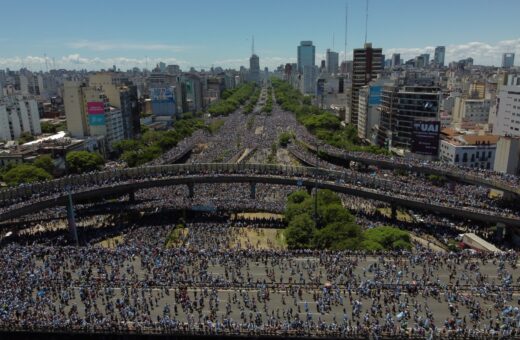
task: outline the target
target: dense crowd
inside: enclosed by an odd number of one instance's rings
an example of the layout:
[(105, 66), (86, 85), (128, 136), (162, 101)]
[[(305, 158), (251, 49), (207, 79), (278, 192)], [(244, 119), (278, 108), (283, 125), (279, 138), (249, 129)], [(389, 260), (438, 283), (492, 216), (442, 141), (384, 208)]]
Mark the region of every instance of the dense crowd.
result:
[(0, 250), (1, 275), (0, 286), (0, 327), (7, 329), (21, 328), (26, 329), (184, 332), (226, 334), (290, 334), (343, 336), (418, 335), (422, 336), (473, 335), (516, 336), (520, 328), (520, 315), (514, 296), (518, 293), (517, 254), (513, 252), (500, 254), (436, 253), (417, 246), (412, 252), (386, 252), (380, 255), (349, 252), (267, 250), (255, 249), (255, 244), (238, 241), (244, 237), (236, 225), (229, 223), (188, 223), (172, 248), (165, 247), (165, 242), (176, 227), (171, 224), (134, 226), (125, 232), (121, 241), (113, 248), (90, 245), (79, 247), (11, 243)]
[[(369, 253), (346, 251), (287, 250), (279, 239), (269, 239), (261, 246), (257, 239), (266, 238), (265, 226), (283, 228), (284, 222), (273, 217), (248, 218), (230, 215), (238, 211), (284, 212), (287, 196), (295, 187), (257, 184), (254, 189), (248, 184), (195, 184), (192, 196), (187, 186), (166, 186), (136, 190), (134, 199), (120, 198), (115, 203), (95, 202), (76, 205), (79, 212), (77, 226), (85, 243), (78, 247), (68, 245), (70, 240), (64, 221), (66, 209), (58, 207), (30, 214), (26, 227), (21, 220), (18, 232), (0, 241), (0, 329), (163, 332), (198, 334), (297, 335), (344, 337), (416, 336), (428, 338), (453, 336), (508, 337), (520, 336), (518, 254), (512, 251), (497, 254), (437, 252), (416, 243), (412, 251)], [(238, 162), (248, 150), (258, 154), (245, 162), (267, 161), (267, 155), (279, 159), (273, 147), (281, 132), (292, 131), (301, 139), (309, 141), (311, 137), (292, 116), (275, 108), (271, 114), (245, 115), (238, 111), (225, 118), (221, 127), (212, 133), (199, 131), (152, 163), (158, 165), (174, 162), (193, 149), (187, 163)], [(319, 167), (336, 171), (334, 176), (314, 174), (314, 179), (401, 197), (413, 197), (426, 203), (452, 206), (474, 211), (518, 217), (518, 211), (503, 208), (487, 197), (487, 190), (481, 187), (452, 183), (435, 186), (420, 176), (406, 175), (384, 170), (357, 171), (320, 161)], [(356, 220), (364, 229), (383, 224), (395, 225), (421, 236), (432, 236), (444, 243), (475, 226), (434, 215), (424, 215), (411, 221), (394, 221), (382, 212), (389, 204), (341, 194), (343, 205), (356, 215)], [(134, 184), (152, 179), (184, 178), (196, 175), (187, 169), (177, 173), (142, 174), (131, 178), (86, 174), (88, 180), (69, 189), (74, 193), (123, 183)], [(40, 201), (63, 196), (63, 192), (48, 185), (45, 191), (33, 192), (30, 200), (6, 200), (0, 209), (0, 213)], [(200, 210), (199, 219), (171, 219), (166, 211), (171, 208)], [(293, 155), (314, 165), (315, 158), (297, 144), (288, 148)], [(130, 221), (117, 217), (119, 211), (144, 213), (142, 218)], [(229, 172), (206, 170), (206, 175), (223, 177)], [(105, 213), (91, 216), (80, 213), (97, 209)], [(242, 167), (238, 174), (247, 175), (253, 172)], [(266, 176), (281, 177), (281, 173), (265, 172)]]

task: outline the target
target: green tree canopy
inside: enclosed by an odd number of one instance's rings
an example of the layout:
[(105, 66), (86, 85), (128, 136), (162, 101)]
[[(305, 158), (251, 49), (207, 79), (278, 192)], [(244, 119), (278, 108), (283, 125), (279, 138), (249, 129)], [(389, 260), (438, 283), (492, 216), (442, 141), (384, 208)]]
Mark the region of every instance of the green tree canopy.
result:
[(46, 171), (47, 173), (52, 174), (54, 171), (54, 163), (52, 157), (49, 155), (40, 155), (34, 160), (33, 165), (34, 165)]
[(93, 171), (98, 170), (103, 166), (105, 162), (102, 156), (98, 153), (91, 152), (85, 151), (72, 151), (66, 154), (66, 160), (69, 171), (73, 173), (81, 173)]
[(285, 235), (288, 247), (291, 249), (305, 249), (311, 247), (311, 243), (315, 230), (316, 230), (314, 222), (308, 214), (303, 214), (295, 217), (289, 224), (289, 225), (285, 231)]
[(7, 184), (12, 186), (17, 185), (24, 183), (30, 183), (34, 182), (47, 180), (52, 179), (52, 176), (47, 172), (41, 168), (34, 165), (28, 164), (19, 164), (14, 166), (3, 175), (3, 179)]

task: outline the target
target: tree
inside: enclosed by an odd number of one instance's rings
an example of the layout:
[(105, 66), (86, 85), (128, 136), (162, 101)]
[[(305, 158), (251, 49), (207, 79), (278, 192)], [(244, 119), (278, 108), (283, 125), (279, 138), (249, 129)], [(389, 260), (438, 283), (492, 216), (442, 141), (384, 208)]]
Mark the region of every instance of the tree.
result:
[[(358, 248), (361, 241), (362, 232), (360, 227), (354, 223), (334, 222), (327, 225), (320, 230), (318, 230), (314, 236), (313, 241), (315, 247), (321, 249), (332, 249), (336, 250), (349, 249), (353, 249), (353, 244)], [(343, 243), (347, 240), (351, 240), (351, 239), (355, 240), (348, 243)]]
[(47, 172), (41, 168), (30, 164), (19, 164), (14, 166), (3, 175), (3, 180), (9, 185), (18, 185), (24, 183), (30, 183), (34, 182), (47, 180), (52, 179), (52, 176)]
[(57, 129), (57, 126), (52, 124), (48, 122), (44, 122), (42, 123), (41, 124), (41, 129), (42, 133), (49, 133), (53, 134), (56, 133)]
[(125, 151), (129, 151), (136, 150), (140, 148), (140, 144), (137, 140), (129, 139), (124, 139), (126, 140), (121, 140), (113, 143), (112, 145), (114, 150), (118, 153), (121, 154), (125, 152)]
[(44, 170), (51, 175), (54, 171), (54, 163), (52, 157), (49, 155), (42, 155), (40, 156), (39, 156), (34, 160), (33, 165), (43, 169)]
[(374, 242), (380, 244), (384, 249), (389, 250), (407, 249), (411, 249), (410, 236), (408, 232), (401, 230), (397, 228), (386, 226), (382, 226), (374, 228), (368, 230), (363, 234), (364, 238), (367, 242), (370, 241), (372, 245)]
[(295, 217), (289, 224), (289, 225), (285, 231), (285, 235), (287, 242), (288, 247), (291, 249), (306, 249), (311, 247), (312, 243), (311, 243), (315, 230), (316, 230), (314, 222), (308, 214), (303, 214)]
[(22, 132), (18, 140), (19, 144), (24, 144), (26, 143), (34, 140), (34, 138), (30, 132)]
[(93, 171), (98, 170), (103, 166), (105, 162), (103, 158), (100, 154), (92, 152), (84, 151), (70, 151), (66, 156), (66, 161), (69, 171), (73, 173), (81, 173)]

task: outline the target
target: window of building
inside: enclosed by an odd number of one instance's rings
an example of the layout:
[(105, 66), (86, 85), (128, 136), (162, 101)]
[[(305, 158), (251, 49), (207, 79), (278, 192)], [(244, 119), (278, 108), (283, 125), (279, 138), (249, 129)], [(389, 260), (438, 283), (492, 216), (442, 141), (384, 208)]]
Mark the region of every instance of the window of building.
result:
[(462, 162), (467, 162), (467, 153), (464, 153), (463, 156)]
[(459, 156), (457, 153), (455, 156), (455, 162), (459, 162)]

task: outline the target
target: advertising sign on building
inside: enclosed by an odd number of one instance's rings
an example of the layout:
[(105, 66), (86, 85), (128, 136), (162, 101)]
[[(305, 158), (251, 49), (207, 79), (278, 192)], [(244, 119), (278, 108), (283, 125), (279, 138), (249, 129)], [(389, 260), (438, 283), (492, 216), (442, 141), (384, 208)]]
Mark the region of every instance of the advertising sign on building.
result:
[(432, 156), (437, 156), (439, 149), (440, 125), (440, 121), (421, 121), (415, 120), (412, 126), (412, 152), (418, 154)]
[(104, 114), (104, 103), (102, 102), (87, 102), (87, 110), (88, 114)]
[(87, 102), (87, 109), (89, 124), (91, 126), (101, 126), (105, 125), (105, 114), (104, 103), (102, 102)]
[(176, 112), (175, 87), (165, 87), (163, 88), (151, 88), (150, 93), (152, 109), (153, 114), (157, 116), (173, 116)]

